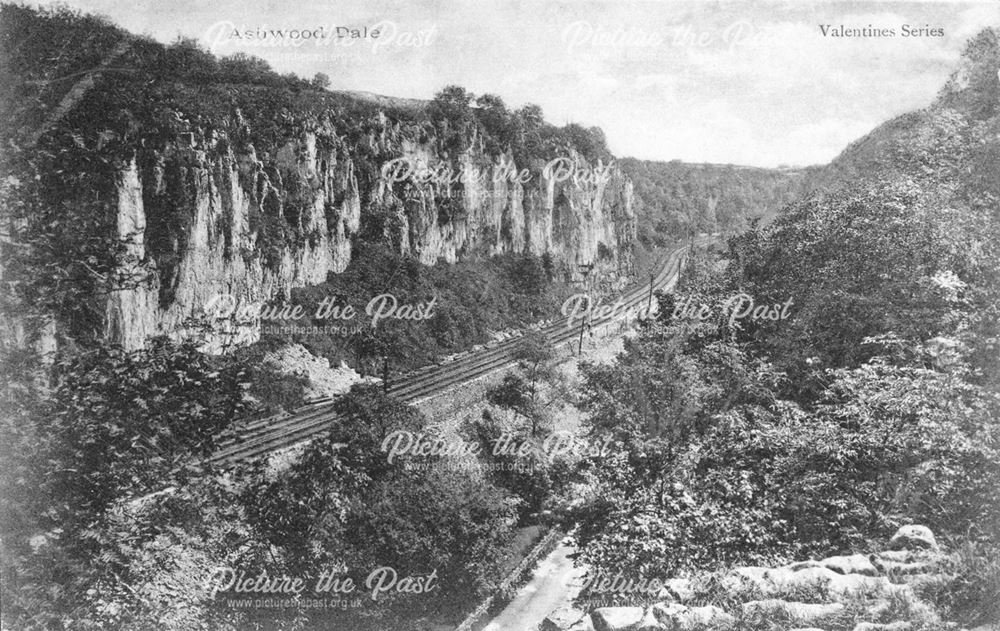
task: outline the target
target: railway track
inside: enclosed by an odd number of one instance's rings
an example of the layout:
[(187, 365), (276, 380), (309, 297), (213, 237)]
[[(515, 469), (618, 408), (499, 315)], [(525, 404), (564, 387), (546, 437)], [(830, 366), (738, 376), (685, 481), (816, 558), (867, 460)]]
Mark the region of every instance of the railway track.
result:
[[(234, 436), (223, 442), (208, 462), (225, 465), (251, 460), (304, 441), (322, 432), (337, 416), (333, 409), (333, 399), (312, 401), (291, 413), (259, 419), (248, 423), (239, 429)], [(449, 362), (422, 368), (397, 378), (388, 390), (389, 394), (405, 402), (412, 402), (443, 391), (453, 386), (470, 381), (513, 364), (520, 338), (512, 338), (477, 352), (466, 353)], [(622, 322), (648, 301), (649, 285), (643, 284), (629, 289), (620, 299), (623, 309), (588, 320), (591, 330), (617, 322)], [(687, 246), (679, 246), (667, 254), (652, 282), (655, 289), (667, 287), (675, 280)], [(539, 328), (555, 348), (575, 342), (580, 334), (580, 326), (567, 327), (564, 317)], [(701, 237), (695, 240), (695, 244), (701, 245), (710, 241), (711, 237)]]

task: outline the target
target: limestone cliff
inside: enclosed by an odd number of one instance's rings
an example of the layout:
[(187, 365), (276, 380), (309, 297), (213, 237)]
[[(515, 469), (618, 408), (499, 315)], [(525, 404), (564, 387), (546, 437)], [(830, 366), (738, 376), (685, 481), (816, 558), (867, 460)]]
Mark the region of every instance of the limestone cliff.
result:
[[(366, 217), (389, 217), (386, 236), (395, 246), (426, 264), (504, 253), (548, 254), (564, 278), (578, 277), (580, 264), (593, 264), (599, 278), (620, 280), (632, 271), (632, 248), (636, 231), (631, 182), (615, 165), (591, 164), (570, 148), (562, 158), (578, 173), (602, 172), (604, 178), (566, 177), (547, 172), (541, 159), (530, 165), (515, 165), (511, 154), (489, 155), (478, 137), (472, 137), (462, 152), (449, 158), (434, 137), (380, 114), (363, 139), (350, 142), (325, 123), (298, 126), (275, 150), (258, 154), (245, 123), (237, 133), (194, 127), (159, 146), (140, 145), (122, 165), (114, 184), (117, 207), (117, 235), (123, 246), (108, 294), (104, 334), (107, 341), (136, 349), (151, 335), (201, 336), (213, 351), (259, 338), (257, 322), (210, 319), (205, 312), (216, 295), (226, 294), (243, 303), (260, 303), (284, 296), (293, 288), (323, 282), (329, 273), (342, 272), (351, 260), (352, 246)], [(456, 182), (412, 177), (393, 182), (378, 169), (394, 157), (421, 168), (478, 174)], [(501, 175), (529, 167), (533, 175), (522, 183)]]

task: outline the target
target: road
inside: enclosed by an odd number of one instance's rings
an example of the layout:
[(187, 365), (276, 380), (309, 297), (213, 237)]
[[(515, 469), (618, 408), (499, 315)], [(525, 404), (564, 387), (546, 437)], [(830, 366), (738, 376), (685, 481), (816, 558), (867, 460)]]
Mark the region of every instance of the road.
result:
[(569, 605), (582, 588), (584, 569), (574, 567), (573, 560), (568, 556), (575, 551), (564, 539), (548, 556), (539, 563), (529, 582), (519, 590), (515, 597), (504, 610), (485, 626), (481, 631), (534, 631), (544, 618), (561, 606)]

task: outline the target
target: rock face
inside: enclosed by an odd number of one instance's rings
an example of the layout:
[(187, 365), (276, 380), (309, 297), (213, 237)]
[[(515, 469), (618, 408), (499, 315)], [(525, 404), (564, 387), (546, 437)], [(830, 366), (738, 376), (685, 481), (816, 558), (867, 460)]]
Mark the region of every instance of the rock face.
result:
[[(380, 130), (350, 144), (321, 123), (301, 132), (269, 155), (260, 157), (249, 140), (236, 141), (217, 132), (197, 130), (156, 149), (139, 148), (117, 176), (117, 235), (123, 246), (107, 300), (105, 339), (129, 348), (140, 347), (149, 336), (165, 334), (178, 338), (201, 337), (212, 352), (259, 339), (259, 321), (220, 309), (219, 295), (229, 304), (252, 305), (286, 297), (292, 288), (322, 283), (329, 273), (342, 272), (351, 260), (353, 243), (368, 216), (382, 228), (382, 237), (426, 264), (507, 253), (548, 254), (558, 274), (568, 278), (580, 275), (579, 264), (594, 264), (594, 277), (617, 280), (631, 273), (636, 226), (630, 181), (615, 165), (592, 165), (571, 150), (562, 160), (574, 166), (569, 175), (544, 168), (545, 164), (515, 165), (510, 155), (489, 156), (475, 137), (457, 157), (442, 156), (433, 138), (422, 138), (382, 116)], [(444, 169), (469, 176), (457, 182), (404, 174), (400, 179), (381, 169), (392, 159), (413, 169)], [(523, 183), (505, 175), (532, 166), (533, 177)], [(600, 172), (602, 177), (577, 177)]]

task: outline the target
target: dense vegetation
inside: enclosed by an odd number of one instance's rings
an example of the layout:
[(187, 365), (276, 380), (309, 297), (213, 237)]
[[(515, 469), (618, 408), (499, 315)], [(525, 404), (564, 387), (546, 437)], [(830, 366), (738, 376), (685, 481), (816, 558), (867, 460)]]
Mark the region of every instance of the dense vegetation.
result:
[[(965, 56), (971, 84), (950, 83), (934, 106), (892, 122), (846, 151), (820, 179), (832, 190), (795, 203), (770, 223), (729, 239), (727, 253), (692, 260), (674, 294), (661, 295), (661, 318), (645, 328), (613, 365), (588, 368), (585, 393), (594, 435), (613, 435), (625, 448), (615, 457), (591, 462), (589, 500), (568, 510), (567, 519), (578, 524), (584, 560), (600, 570), (659, 577), (741, 563), (757, 565), (834, 552), (864, 550), (902, 524), (925, 523), (950, 545), (979, 551), (963, 568), (961, 587), (937, 600), (946, 613), (967, 627), (996, 619), (1000, 520), (1000, 388), (997, 366), (997, 318), (1000, 301), (1000, 222), (997, 218), (997, 173), (1000, 45), (996, 31), (987, 30), (971, 42)], [(788, 319), (732, 320), (722, 305), (738, 292), (752, 296), (758, 306), (791, 303)], [(704, 321), (674, 311), (686, 299), (711, 306)]]
[[(108, 349), (58, 363), (67, 376), (51, 394), (33, 380), (28, 358), (5, 353), (0, 528), (4, 543), (2, 562), (4, 625), (19, 629), (217, 629), (410, 628), (415, 616), (432, 615), (438, 620), (459, 618), (481, 595), (496, 585), (517, 520), (516, 498), (470, 471), (434, 467), (436, 456), (387, 462), (382, 440), (394, 430), (422, 430), (427, 422), (417, 411), (384, 397), (378, 388), (358, 388), (336, 404), (342, 420), (286, 469), (276, 471), (262, 464), (234, 471), (231, 481), (199, 463), (227, 433), (233, 419), (253, 404), (244, 396), (249, 377), (246, 358), (208, 358), (189, 346), (177, 347), (161, 340), (148, 350), (128, 354)], [(217, 568), (257, 575), (302, 577), (309, 585), (302, 599), (329, 598), (344, 603), (330, 608), (251, 606), (260, 593), (237, 593), (224, 587)], [(365, 582), (373, 570), (387, 566), (403, 577), (436, 578), (427, 593), (385, 592), (373, 600)], [(323, 571), (333, 571), (341, 583), (349, 578), (358, 586), (350, 594), (312, 592)], [(250, 599), (244, 608), (231, 600)]]
[(769, 221), (780, 209), (800, 195), (807, 174), (815, 169), (769, 169), (729, 165), (691, 164), (678, 161), (658, 162), (626, 158), (618, 162), (634, 183), (637, 202), (639, 241), (646, 249), (688, 237), (692, 233), (720, 233), (731, 235), (743, 231), (755, 221)]
[[(313, 314), (324, 299), (335, 299), (338, 309), (350, 305), (358, 315), (350, 320), (304, 318), (298, 323), (302, 326), (340, 324), (349, 331), (341, 335), (281, 333), (267, 335), (266, 344), (297, 341), (317, 355), (329, 357), (334, 364), (343, 359), (367, 373), (380, 374), (386, 359), (393, 373), (434, 363), (443, 357), (489, 341), (491, 334), (541, 320), (559, 312), (560, 304), (574, 288), (556, 281), (549, 256), (509, 255), (427, 266), (378, 242), (363, 242), (355, 253), (349, 266), (343, 273), (330, 275), (326, 283), (293, 291), (291, 304), (302, 305), (304, 313)], [(432, 317), (421, 321), (386, 319), (373, 328), (366, 307), (372, 299), (386, 292), (388, 288), (400, 305), (423, 305)]]

